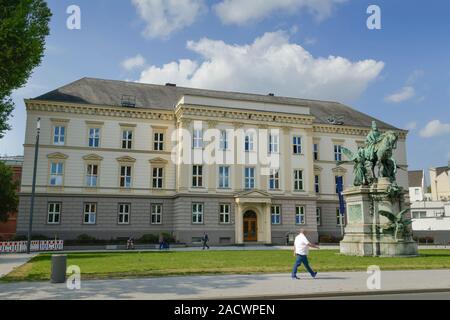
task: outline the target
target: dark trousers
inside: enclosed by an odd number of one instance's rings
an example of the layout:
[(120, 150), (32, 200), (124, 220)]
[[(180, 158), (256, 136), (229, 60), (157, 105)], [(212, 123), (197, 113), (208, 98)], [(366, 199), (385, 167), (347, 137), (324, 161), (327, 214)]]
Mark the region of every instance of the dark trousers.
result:
[(206, 248), (210, 249), (209, 244), (208, 246), (207, 241), (203, 241), (203, 250)]
[(298, 255), (297, 254), (296, 259), (292, 272), (292, 277), (296, 277), (297, 273), (298, 267), (301, 267), (302, 262), (308, 272), (314, 277), (315, 273), (311, 268), (309, 265), (308, 257), (305, 255)]

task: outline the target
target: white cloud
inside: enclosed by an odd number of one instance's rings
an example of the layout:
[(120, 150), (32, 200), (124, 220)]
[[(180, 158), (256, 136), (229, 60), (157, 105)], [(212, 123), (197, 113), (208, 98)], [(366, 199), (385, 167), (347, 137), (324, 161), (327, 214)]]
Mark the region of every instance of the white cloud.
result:
[(407, 80), (407, 85), (413, 85), (419, 79), (424, 75), (424, 71), (419, 69), (415, 69), (410, 75)]
[(439, 120), (433, 120), (427, 124), (423, 130), (421, 130), (420, 135), (425, 138), (429, 138), (441, 135), (450, 134), (450, 123), (448, 124), (439, 122), (441, 121)]
[(224, 0), (213, 7), (215, 11), (223, 23), (228, 24), (233, 24), (242, 25), (247, 23), (261, 20), (268, 17), (275, 12), (282, 12), (292, 14), (304, 9), (311, 13), (320, 21), (330, 16), (336, 4), (345, 2), (348, 0)]
[(179, 85), (210, 89), (228, 90), (261, 93), (273, 92), (278, 95), (345, 101), (353, 100), (359, 97), (365, 90), (370, 82), (376, 79), (384, 67), (384, 63), (373, 60), (366, 60), (353, 62), (343, 57), (330, 56), (326, 58), (314, 57), (300, 45), (290, 42), (287, 33), (280, 31), (272, 33), (267, 33), (250, 44), (246, 45), (233, 45), (205, 38), (197, 42), (189, 41), (187, 47), (199, 55), (201, 59), (197, 61), (187, 59), (168, 63), (162, 66), (151, 66), (141, 73), (140, 82), (164, 84), (168, 81)]
[(136, 68), (142, 67), (144, 66), (146, 61), (145, 60), (142, 55), (139, 54), (134, 57), (129, 58), (123, 61), (122, 64), (121, 64), (124, 69), (128, 71), (132, 70)]
[(135, 6), (141, 18), (145, 21), (147, 25), (143, 33), (146, 38), (168, 38), (170, 34), (185, 27), (189, 26), (194, 23), (196, 19), (206, 8), (204, 4), (204, 0), (132, 0), (133, 5)]
[(396, 103), (400, 103), (408, 100), (414, 97), (415, 95), (415, 90), (413, 87), (409, 86), (405, 86), (399, 91), (393, 94), (386, 97), (385, 99), (387, 102)]

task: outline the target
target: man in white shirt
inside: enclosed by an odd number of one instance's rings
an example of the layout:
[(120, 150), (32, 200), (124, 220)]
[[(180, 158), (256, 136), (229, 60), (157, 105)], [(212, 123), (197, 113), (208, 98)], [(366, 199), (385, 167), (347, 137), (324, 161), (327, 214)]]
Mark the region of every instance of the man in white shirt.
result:
[(314, 272), (309, 265), (308, 258), (308, 253), (310, 247), (319, 249), (319, 246), (310, 243), (305, 234), (305, 230), (301, 228), (299, 235), (295, 238), (294, 247), (294, 256), (296, 257), (296, 261), (293, 268), (292, 273), (292, 279), (298, 279), (297, 274), (298, 267), (303, 263), (306, 269), (311, 275), (314, 279), (317, 276), (317, 272)]

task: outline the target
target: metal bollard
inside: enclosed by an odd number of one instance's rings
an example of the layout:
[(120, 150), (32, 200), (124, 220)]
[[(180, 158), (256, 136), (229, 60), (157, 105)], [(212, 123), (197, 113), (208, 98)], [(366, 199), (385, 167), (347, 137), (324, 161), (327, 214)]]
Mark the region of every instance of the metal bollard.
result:
[(51, 264), (51, 282), (54, 283), (65, 283), (66, 279), (67, 259), (67, 255), (52, 255)]

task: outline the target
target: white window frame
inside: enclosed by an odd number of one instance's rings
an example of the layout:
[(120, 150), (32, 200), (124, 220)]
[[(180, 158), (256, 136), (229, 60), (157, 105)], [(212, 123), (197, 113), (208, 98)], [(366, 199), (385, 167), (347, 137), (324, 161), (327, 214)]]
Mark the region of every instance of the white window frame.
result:
[(91, 127), (93, 128), (89, 128), (88, 137), (88, 146), (91, 148), (95, 148), (95, 149), (100, 147), (100, 141), (101, 133), (101, 129), (99, 128)]
[[(67, 130), (65, 125), (54, 125), (53, 128), (53, 145), (62, 146), (64, 146), (66, 142), (66, 136)], [(62, 133), (60, 132), (63, 131)]]
[(316, 194), (319, 194), (321, 190), (320, 187), (320, 175), (316, 174), (314, 176), (314, 190)]
[(340, 208), (336, 208), (336, 220), (337, 226), (339, 226), (340, 227), (341, 225), (344, 226), (346, 225), (345, 218), (345, 214), (341, 214), (340, 212)]
[(281, 225), (281, 205), (272, 205), (271, 208), (271, 224), (274, 225)]
[(160, 225), (162, 224), (163, 206), (162, 204), (151, 204), (151, 212), (150, 223), (153, 225)]
[(201, 129), (194, 129), (193, 132), (193, 148), (196, 149), (203, 149), (203, 130)]
[(221, 130), (220, 133), (219, 149), (224, 151), (229, 149), (229, 143), (228, 134), (227, 130)]
[(164, 151), (164, 132), (159, 131), (155, 131), (153, 135), (153, 150), (156, 151)]
[(319, 145), (318, 143), (314, 143), (313, 146), (313, 159), (314, 161), (318, 161), (319, 159)]
[(306, 225), (306, 207), (303, 205), (297, 205), (295, 208), (295, 225)]
[[(86, 174), (85, 179), (86, 177), (85, 184), (86, 186), (90, 188), (96, 188), (98, 185), (98, 176), (99, 164), (89, 163), (86, 165)], [(93, 169), (96, 168), (96, 172), (94, 175), (95, 170)]]
[[(119, 184), (121, 188), (127, 188), (127, 189), (132, 187), (132, 176), (133, 166), (129, 165), (121, 165), (120, 168), (120, 180)], [(123, 170), (125, 167), (125, 172), (123, 172)]]
[(228, 166), (219, 166), (219, 182), (218, 187), (221, 189), (229, 189), (230, 187), (230, 167)]
[(255, 168), (253, 167), (245, 167), (244, 170), (244, 189), (247, 190), (251, 190), (255, 189), (256, 185), (255, 174)]
[(253, 152), (254, 150), (254, 133), (252, 132), (248, 132), (250, 133), (246, 133), (244, 139), (244, 148), (245, 152)]
[(163, 189), (164, 187), (164, 168), (162, 167), (153, 167), (152, 170), (152, 188), (155, 189)]
[(122, 131), (121, 144), (121, 148), (125, 150), (131, 150), (133, 147), (133, 141), (134, 131), (131, 129), (123, 129)]
[(195, 188), (203, 188), (203, 165), (193, 165), (192, 168), (192, 187)]
[(204, 224), (204, 204), (202, 203), (192, 203), (192, 224)]
[(293, 139), (293, 154), (296, 155), (301, 155), (303, 150), (302, 149), (302, 137), (300, 136), (294, 136)]
[(269, 136), (269, 152), (270, 154), (274, 154), (279, 153), (279, 142), (280, 144), (279, 134), (272, 134), (272, 132)]
[(50, 164), (50, 174), (49, 185), (54, 187), (63, 186), (64, 180), (64, 167), (65, 163), (62, 161), (51, 161)]
[(342, 161), (342, 145), (338, 144), (335, 144), (334, 147), (334, 160), (337, 161)]
[(294, 191), (295, 191), (299, 192), (304, 191), (304, 183), (303, 174), (303, 170), (299, 169), (295, 169), (293, 179), (294, 177)]
[(316, 207), (316, 220), (317, 226), (321, 226), (322, 224), (322, 208), (320, 207)]
[(219, 203), (219, 224), (231, 224), (231, 208), (230, 204), (221, 203), (220, 205)]
[(131, 204), (127, 203), (120, 203), (118, 207), (118, 224), (121, 225), (129, 225), (130, 223), (131, 208)]
[[(95, 225), (97, 220), (96, 221), (97, 215), (97, 203), (84, 203), (83, 222), (84, 225)], [(88, 218), (86, 222), (86, 217)]]
[(269, 190), (280, 190), (280, 171), (278, 170), (272, 169), (270, 170), (269, 181)]
[[(61, 213), (62, 203), (58, 202), (49, 202), (47, 208), (47, 224), (52, 225), (57, 225), (61, 224)], [(59, 208), (58, 209), (58, 210), (55, 209)]]

